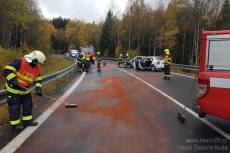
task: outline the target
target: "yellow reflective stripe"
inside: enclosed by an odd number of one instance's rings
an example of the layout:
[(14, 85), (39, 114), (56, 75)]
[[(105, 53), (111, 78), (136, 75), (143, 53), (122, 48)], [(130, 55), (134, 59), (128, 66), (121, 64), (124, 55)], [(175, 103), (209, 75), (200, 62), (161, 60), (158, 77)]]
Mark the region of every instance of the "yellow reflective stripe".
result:
[(17, 76), (13, 73), (10, 74), (6, 77), (8, 81)]
[(11, 125), (16, 125), (20, 123), (20, 119), (17, 120), (11, 121), (10, 122)]
[(24, 79), (24, 80), (28, 81), (32, 83), (33, 81), (34, 80), (30, 78), (25, 76), (19, 72), (16, 72), (17, 76)]
[(90, 56), (88, 55), (86, 55), (86, 60), (90, 60)]
[(5, 66), (5, 69), (12, 70), (10, 71), (16, 72), (16, 69), (12, 66)]
[(9, 86), (6, 82), (6, 90), (11, 93), (23, 95), (28, 94), (31, 92), (30, 90), (22, 91), (17, 90), (10, 87)]
[(24, 121), (32, 120), (32, 115), (28, 116), (23, 116), (22, 119)]
[(35, 86), (38, 87), (42, 87), (42, 84), (40, 83), (36, 83)]
[(39, 77), (35, 78), (35, 81), (41, 81), (42, 79), (42, 77)]

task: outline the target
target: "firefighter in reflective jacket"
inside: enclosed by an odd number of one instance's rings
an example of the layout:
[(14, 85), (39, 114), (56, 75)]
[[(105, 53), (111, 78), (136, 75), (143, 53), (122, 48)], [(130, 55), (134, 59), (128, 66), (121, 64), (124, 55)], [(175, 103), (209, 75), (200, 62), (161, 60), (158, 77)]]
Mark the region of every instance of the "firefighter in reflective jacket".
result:
[(101, 69), (101, 65), (100, 67), (101, 63), (101, 56), (100, 52), (97, 52), (96, 58), (97, 62), (97, 67), (99, 72)]
[(165, 66), (164, 71), (164, 79), (169, 80), (170, 80), (171, 76), (170, 78), (170, 72), (172, 60), (171, 55), (169, 49), (165, 49), (164, 52), (164, 68)]
[(90, 53), (88, 53), (85, 55), (86, 65), (86, 69), (87, 67), (86, 71), (88, 72), (90, 68), (91, 64), (91, 60)]
[[(25, 127), (30, 126), (37, 126), (38, 124), (37, 122), (33, 121), (32, 114), (33, 105), (30, 87), (35, 84), (35, 94), (39, 96), (42, 96), (42, 86), (41, 81), (42, 79), (40, 73), (40, 65), (38, 64), (44, 64), (46, 60), (46, 56), (40, 51), (33, 51), (33, 52), (24, 56), (23, 58), (19, 59), (15, 59), (14, 61), (4, 68), (4, 76), (5, 76), (7, 80), (6, 87), (7, 93), (8, 91), (7, 99), (10, 123), (11, 126), (14, 131), (20, 131), (24, 129)], [(22, 121), (21, 123), (21, 119), (22, 117)], [(22, 107), (22, 111), (21, 110)]]

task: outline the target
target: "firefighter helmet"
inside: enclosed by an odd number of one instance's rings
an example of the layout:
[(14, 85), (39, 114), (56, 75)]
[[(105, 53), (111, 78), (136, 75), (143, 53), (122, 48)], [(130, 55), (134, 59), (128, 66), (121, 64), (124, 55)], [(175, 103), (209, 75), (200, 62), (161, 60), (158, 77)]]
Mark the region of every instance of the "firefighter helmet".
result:
[(32, 52), (31, 53), (24, 56), (28, 63), (29, 62), (30, 63), (36, 60), (38, 63), (44, 64), (46, 61), (46, 57), (43, 52), (37, 50)]
[(165, 54), (169, 55), (170, 53), (169, 49), (165, 49), (164, 52)]

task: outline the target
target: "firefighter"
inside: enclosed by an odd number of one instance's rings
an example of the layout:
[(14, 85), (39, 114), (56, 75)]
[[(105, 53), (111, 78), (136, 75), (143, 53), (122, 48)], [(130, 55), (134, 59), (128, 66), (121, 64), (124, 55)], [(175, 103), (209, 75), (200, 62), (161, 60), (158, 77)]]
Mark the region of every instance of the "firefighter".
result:
[(119, 68), (122, 64), (123, 59), (123, 55), (121, 54), (120, 53), (118, 60), (118, 66)]
[(91, 56), (89, 52), (85, 55), (86, 64), (86, 68), (87, 72), (89, 71), (91, 64), (90, 56)]
[(83, 61), (82, 57), (83, 59), (83, 54), (80, 54), (77, 58), (77, 68), (79, 72), (82, 70), (83, 65)]
[(169, 80), (170, 80), (171, 76), (170, 77), (170, 72), (172, 60), (171, 55), (169, 49), (165, 49), (164, 52), (164, 68), (165, 66), (164, 71), (164, 79)]
[(97, 52), (97, 57), (96, 55), (97, 63), (98, 71), (101, 71), (101, 65), (100, 67), (101, 63), (101, 56), (100, 52)]
[[(31, 53), (26, 55), (22, 58), (20, 59), (16, 59), (11, 63), (4, 68), (4, 76), (6, 77), (7, 81), (6, 85), (7, 95), (7, 99), (10, 123), (11, 127), (12, 125), (12, 130), (17, 131), (21, 131), (28, 126), (37, 126), (38, 124), (37, 122), (33, 121), (32, 114), (33, 105), (30, 87), (35, 84), (35, 94), (38, 96), (42, 96), (42, 85), (41, 83), (42, 79), (40, 73), (40, 64), (44, 64), (46, 60), (46, 56), (40, 51), (34, 51)], [(21, 123), (21, 119), (22, 117), (22, 121)], [(22, 112), (21, 110), (22, 107)]]
[(124, 63), (125, 67), (130, 67), (131, 65), (129, 61), (130, 61), (130, 58), (128, 53), (126, 53), (125, 58), (125, 65)]
[(126, 60), (127, 61), (131, 60), (130, 59), (129, 55), (130, 54), (126, 53), (126, 58), (125, 56)]

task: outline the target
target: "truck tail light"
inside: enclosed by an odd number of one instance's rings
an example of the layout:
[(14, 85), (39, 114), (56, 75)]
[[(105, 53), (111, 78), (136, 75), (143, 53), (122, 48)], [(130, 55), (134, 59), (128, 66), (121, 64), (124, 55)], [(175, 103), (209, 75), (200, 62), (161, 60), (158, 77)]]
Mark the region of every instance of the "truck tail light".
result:
[(208, 92), (210, 83), (210, 80), (207, 78), (199, 78), (198, 80), (197, 89), (198, 93), (197, 91), (197, 96), (198, 98), (202, 98), (206, 96)]
[(159, 65), (161, 63), (159, 61), (155, 64)]

